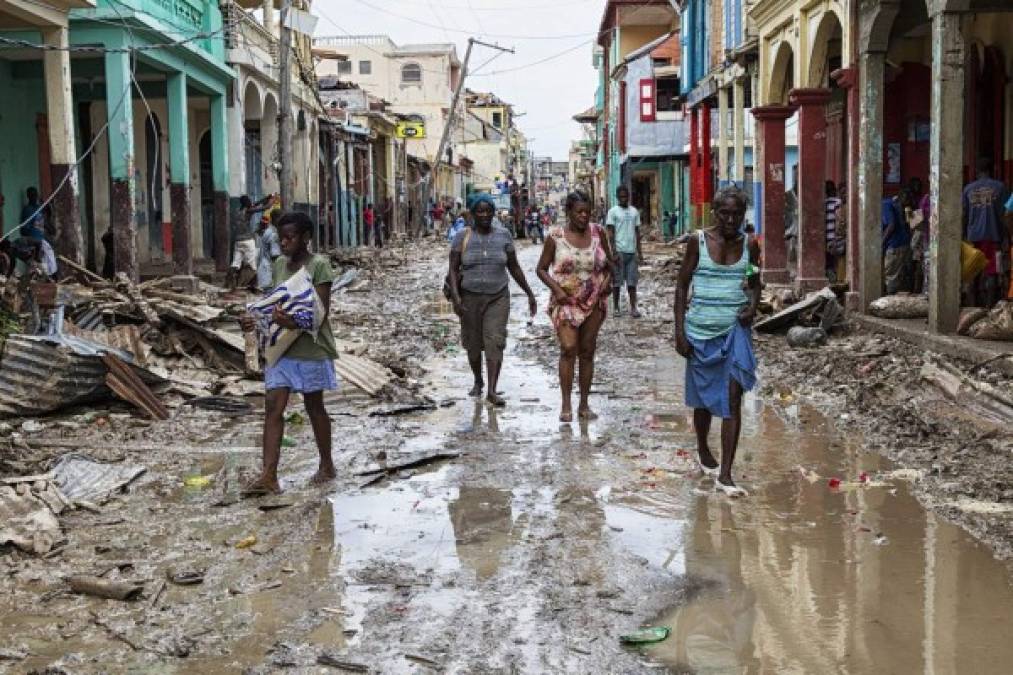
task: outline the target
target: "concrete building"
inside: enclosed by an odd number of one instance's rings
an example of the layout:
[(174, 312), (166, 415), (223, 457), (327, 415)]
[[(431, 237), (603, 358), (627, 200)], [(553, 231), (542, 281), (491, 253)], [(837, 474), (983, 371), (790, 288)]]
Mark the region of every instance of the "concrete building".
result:
[(468, 134), (467, 147), (462, 150), (463, 154), (475, 162), (474, 173), (474, 186), (476, 190), (498, 191), (511, 175), (515, 176), (521, 164), (516, 145), (513, 141), (517, 133), (512, 105), (503, 101), (493, 93), (467, 90), (465, 94), (465, 103), (468, 113), (481, 121), (484, 126), (482, 139), (476, 138), (474, 134)]
[[(229, 107), (229, 145), (237, 150), (230, 155), (230, 189), (233, 210), (238, 207), (238, 198), (245, 194), (255, 201), (265, 195), (280, 193), (278, 115), (282, 104), (280, 96), (280, 18), (271, 1), (257, 0), (238, 0), (219, 3), (224, 14), (225, 26), (226, 61), (234, 68), (236, 78)], [(307, 213), (316, 221), (326, 220), (327, 190), (321, 189), (320, 166), (321, 146), (320, 119), (324, 112), (316, 96), (311, 37), (293, 30), (293, 57), (290, 61), (292, 76), (292, 97), (287, 103), (293, 122), (294, 204), (286, 206)], [(292, 5), (297, 9), (308, 11), (308, 2), (301, 0)]]
[(595, 57), (599, 73), (599, 92), (596, 103), (600, 112), (601, 163), (604, 176), (604, 207), (615, 204), (615, 189), (624, 184), (631, 192), (631, 203), (640, 210), (644, 224), (660, 225), (662, 212), (675, 210), (680, 200), (677, 194), (677, 166), (684, 161), (686, 136), (679, 89), (679, 17), (672, 3), (665, 1), (642, 2), (611, 0), (606, 4), (597, 43), (601, 50)]
[(223, 260), (227, 253), (228, 232), (229, 150), (227, 109), (234, 72), (225, 61), (223, 16), (216, 2), (141, 2), (137, 0), (99, 0), (95, 9), (74, 9), (70, 16), (70, 47), (103, 46), (106, 50), (100, 60), (85, 52), (72, 52), (71, 69), (75, 82), (74, 95), (79, 139), (102, 139), (81, 165), (82, 216), (84, 227), (84, 249), (88, 263), (96, 268), (105, 255), (99, 238), (110, 230), (115, 269), (136, 280), (142, 272), (191, 274), (198, 260)]
[[(461, 64), (454, 44), (417, 44), (397, 45), (386, 35), (320, 37), (314, 40), (314, 48), (340, 50), (348, 59), (338, 61), (324, 59), (315, 67), (319, 77), (331, 75), (355, 84), (388, 102), (390, 111), (396, 114), (411, 115), (425, 123), (425, 138), (410, 140), (407, 152), (434, 166), (441, 136), (447, 123), (453, 92), (461, 76)], [(462, 167), (457, 163), (458, 149), (450, 145), (435, 181), (434, 195), (463, 196)], [(462, 123), (464, 107), (462, 99), (457, 115), (458, 124)]]
[[(94, 0), (58, 0), (44, 4), (4, 0), (0, 2), (0, 36), (4, 49), (0, 53), (0, 100), (7, 102), (0, 123), (0, 228), (4, 234), (19, 225), (25, 192), (30, 187), (38, 187), (43, 200), (52, 197), (51, 217), (47, 219), (47, 232), (60, 253), (80, 263), (84, 261), (85, 241), (80, 222), (80, 177), (75, 168), (79, 153), (72, 85), (69, 28), (69, 11), (75, 8), (94, 8)], [(24, 45), (54, 46), (49, 52)]]

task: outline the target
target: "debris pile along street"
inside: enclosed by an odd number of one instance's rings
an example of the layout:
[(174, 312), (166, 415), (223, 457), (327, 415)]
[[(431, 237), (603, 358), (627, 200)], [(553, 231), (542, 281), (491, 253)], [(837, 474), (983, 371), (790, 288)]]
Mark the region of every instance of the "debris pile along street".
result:
[[(392, 371), (376, 396), (348, 383), (325, 398), (333, 423), (338, 480), (325, 488), (307, 485), (316, 461), (311, 432), (297, 403), (291, 407), (281, 495), (241, 501), (238, 487), (259, 468), (261, 395), (224, 397), (250, 406), (189, 405), (171, 388), (161, 395), (173, 416), (162, 422), (115, 400), (21, 421), (2, 452), (6, 490), (46, 507), (45, 490), (61, 489), (39, 551), (11, 545), (3, 548), (2, 657), (15, 673), (51, 667), (74, 673), (160, 667), (182, 672), (270, 672), (323, 666), (361, 672), (637, 672), (658, 668), (822, 671), (828, 668), (916, 670), (945, 653), (924, 649), (924, 639), (941, 640), (959, 625), (969, 636), (944, 655), (979, 672), (1000, 672), (1012, 654), (998, 617), (1011, 600), (1008, 565), (949, 521), (956, 518), (1008, 560), (1008, 500), (959, 463), (944, 465), (966, 495), (922, 467), (914, 452), (887, 459), (899, 445), (876, 433), (876, 405), (861, 426), (841, 419), (836, 400), (819, 396), (821, 369), (804, 374), (798, 363), (840, 363), (839, 350), (908, 372), (910, 353), (880, 338), (838, 328), (824, 348), (787, 350), (781, 334), (760, 339), (765, 385), (746, 400), (739, 473), (754, 496), (733, 502), (716, 496), (695, 466), (692, 421), (682, 402), (682, 361), (671, 348), (672, 247), (649, 244), (642, 279), (642, 320), (611, 316), (605, 324), (592, 398), (599, 420), (565, 425), (558, 423), (557, 347), (545, 314), (526, 324), (523, 295), (514, 296), (503, 380), (508, 407), (500, 411), (465, 396), (471, 376), (456, 337), (456, 320), (438, 289), (447, 251), (443, 245), (424, 244), (337, 262), (357, 278), (333, 294), (332, 321), (343, 351)], [(975, 411), (938, 396), (933, 409), (969, 419)], [(868, 644), (831, 662), (826, 655), (841, 643)], [(665, 640), (624, 646), (620, 636), (661, 635)], [(520, 243), (522, 264), (530, 271), (539, 249)], [(1003, 443), (1003, 429), (980, 443)], [(912, 621), (928, 632), (905, 633)]]

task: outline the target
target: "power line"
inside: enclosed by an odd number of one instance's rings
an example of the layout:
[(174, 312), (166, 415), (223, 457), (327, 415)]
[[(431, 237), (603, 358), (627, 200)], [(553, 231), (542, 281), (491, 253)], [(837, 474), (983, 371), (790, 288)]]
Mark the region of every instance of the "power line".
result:
[[(373, 4), (365, 0), (354, 0), (357, 2), (376, 11), (398, 18), (431, 28), (445, 30), (465, 34), (473, 34), (475, 31), (464, 29), (451, 29), (427, 22), (408, 16), (391, 11)], [(584, 37), (587, 33), (560, 35), (534, 36), (523, 35), (487, 33), (486, 37), (492, 37), (508, 39), (529, 40), (551, 40)]]

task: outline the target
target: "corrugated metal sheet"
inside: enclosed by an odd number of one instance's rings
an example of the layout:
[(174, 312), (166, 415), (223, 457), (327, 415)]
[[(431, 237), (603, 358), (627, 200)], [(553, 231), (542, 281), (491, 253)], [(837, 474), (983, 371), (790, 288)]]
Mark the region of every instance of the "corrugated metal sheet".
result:
[(105, 384), (106, 368), (97, 352), (92, 354), (80, 354), (68, 346), (50, 343), (36, 336), (13, 335), (7, 338), (0, 363), (0, 417), (42, 415), (71, 404), (108, 397), (110, 393)]
[(83, 455), (69, 454), (63, 456), (52, 470), (53, 478), (63, 495), (73, 501), (82, 500), (98, 504), (108, 499), (111, 494), (120, 490), (145, 472), (146, 468), (142, 466), (119, 463), (111, 464), (97, 462)]
[[(0, 417), (43, 415), (70, 405), (108, 398), (112, 395), (105, 382), (107, 368), (101, 358), (102, 354), (112, 354), (130, 365), (134, 361), (129, 353), (80, 338), (62, 334), (51, 336), (12, 335), (7, 338), (0, 361)], [(160, 378), (140, 369), (139, 374), (147, 382), (161, 382)]]
[(389, 369), (367, 358), (348, 354), (342, 354), (334, 362), (335, 369), (338, 375), (344, 380), (363, 390), (371, 396), (375, 396), (393, 379), (394, 375)]
[(160, 315), (165, 315), (178, 320), (188, 320), (195, 323), (203, 324), (220, 317), (224, 309), (203, 304), (186, 305), (173, 300), (148, 298), (148, 303), (151, 308)]

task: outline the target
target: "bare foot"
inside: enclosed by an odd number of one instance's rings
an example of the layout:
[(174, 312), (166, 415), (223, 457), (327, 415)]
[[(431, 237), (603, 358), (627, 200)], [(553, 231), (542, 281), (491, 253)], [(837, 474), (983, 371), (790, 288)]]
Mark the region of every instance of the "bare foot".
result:
[(322, 485), (332, 481), (336, 478), (336, 472), (332, 466), (330, 469), (326, 469), (322, 468), (317, 471), (310, 480), (310, 485)]
[(281, 494), (281, 489), (277, 479), (273, 479), (263, 476), (250, 483), (242, 487), (241, 494), (244, 497), (256, 497), (277, 494)]
[(487, 397), (487, 402), (491, 405), (495, 407), (506, 407), (506, 401), (498, 393), (494, 393), (490, 392)]
[(484, 382), (476, 382), (473, 387), (469, 392), (468, 396), (472, 397), (476, 397), (481, 396), (484, 388)]
[(572, 422), (573, 418), (572, 411), (569, 409), (562, 409), (561, 413), (559, 418), (561, 422), (568, 423)]
[(580, 408), (578, 411), (578, 417), (583, 420), (589, 420), (589, 421), (598, 419), (597, 414), (593, 412), (588, 408)]

